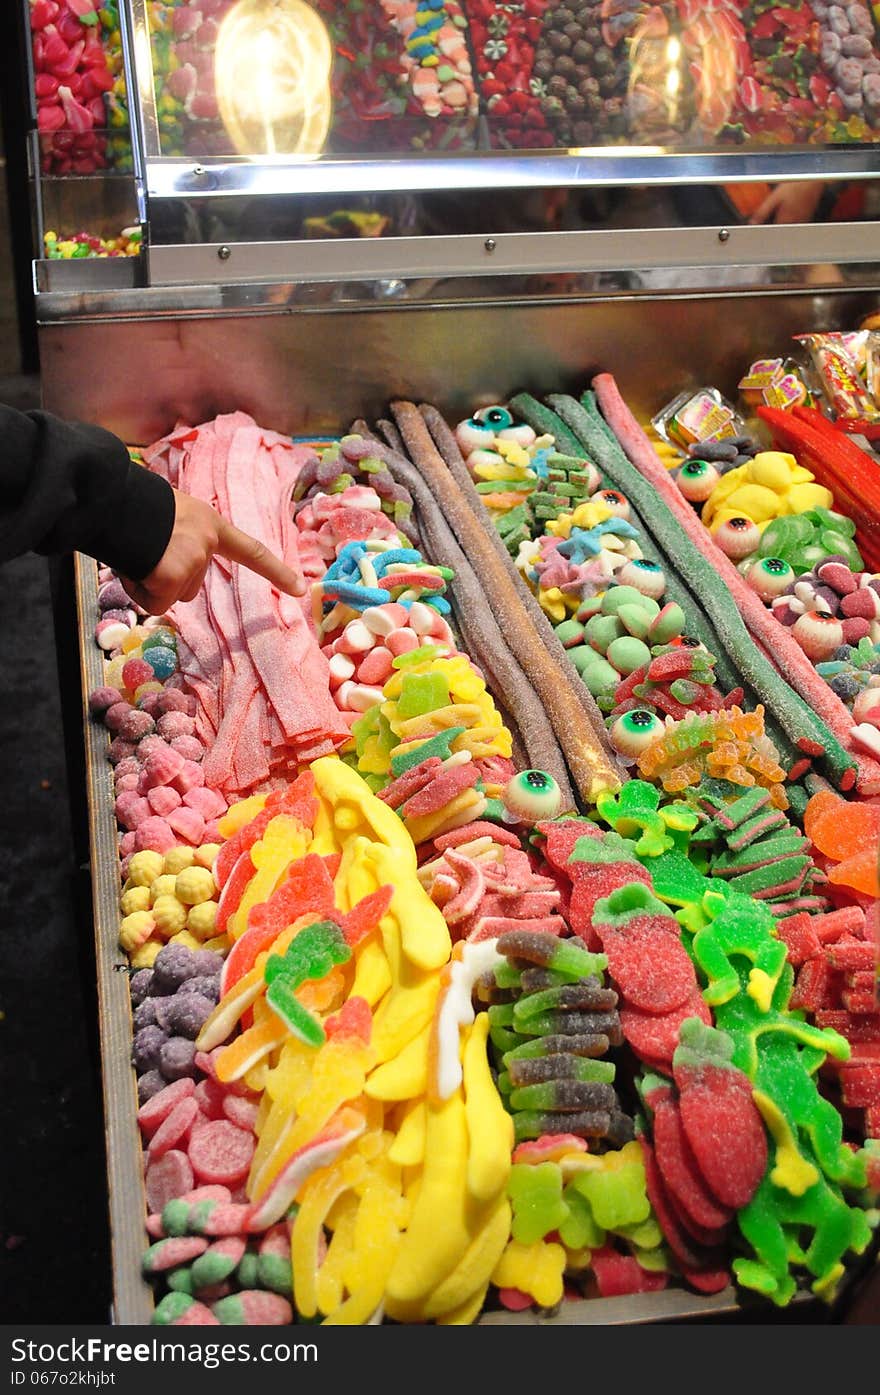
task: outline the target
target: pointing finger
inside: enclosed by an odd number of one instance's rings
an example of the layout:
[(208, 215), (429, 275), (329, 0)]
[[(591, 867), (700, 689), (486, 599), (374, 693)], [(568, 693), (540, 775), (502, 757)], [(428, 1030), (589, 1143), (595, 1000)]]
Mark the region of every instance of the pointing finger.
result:
[(221, 555), (248, 568), (266, 579), (281, 592), (297, 596), (305, 594), (307, 585), (302, 574), (288, 566), (273, 554), (263, 543), (221, 518), (218, 530), (219, 535), (217, 550)]

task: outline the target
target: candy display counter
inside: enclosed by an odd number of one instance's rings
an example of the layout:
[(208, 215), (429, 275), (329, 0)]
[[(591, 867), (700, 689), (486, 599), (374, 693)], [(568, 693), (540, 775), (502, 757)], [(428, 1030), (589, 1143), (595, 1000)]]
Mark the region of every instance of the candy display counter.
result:
[[(722, 6), (697, 16), (680, 7), (430, 5), (132, 4), (120, 7), (142, 251), (128, 286), (81, 277), (36, 281), (45, 406), (110, 426), (176, 487), (206, 497), (305, 571), (311, 592), (301, 604), (214, 564), (202, 595), (154, 623), (134, 611), (115, 576), (80, 557), (77, 573), (117, 1322), (265, 1324), (304, 1321), (633, 1323), (705, 1318), (841, 1319), (874, 1260), (880, 1117), (875, 927), (880, 749), (872, 695), (880, 666), (872, 340), (854, 333), (878, 301), (872, 222), (840, 215), (842, 190), (869, 191), (875, 133), (873, 22), (867, 8)], [(750, 224), (736, 211), (759, 185), (817, 185), (814, 222)]]

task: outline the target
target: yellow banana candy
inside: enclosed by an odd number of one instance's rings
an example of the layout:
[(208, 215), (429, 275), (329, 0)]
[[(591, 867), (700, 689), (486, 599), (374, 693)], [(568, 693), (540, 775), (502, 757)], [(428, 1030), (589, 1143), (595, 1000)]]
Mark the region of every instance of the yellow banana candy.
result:
[(432, 1025), (428, 1023), (416, 1037), (395, 1057), (378, 1066), (367, 1079), (364, 1092), (371, 1098), (390, 1102), (409, 1100), (424, 1095), (427, 1086), (429, 1045)]
[(479, 1229), (458, 1265), (433, 1291), (422, 1307), (426, 1319), (436, 1318), (466, 1306), (476, 1293), (484, 1294), (491, 1276), (501, 1257), (510, 1234), (511, 1208), (507, 1196), (502, 1196), (489, 1214), (485, 1224)]
[(463, 1095), (460, 1090), (440, 1104), (428, 1104), (424, 1169), (421, 1183), (408, 1228), (403, 1238), (386, 1286), (388, 1313), (421, 1305), (459, 1262), (467, 1250), (473, 1237), (469, 1225), (466, 1188), (467, 1150), (467, 1125)]
[(487, 1050), (489, 1021), (487, 1013), (482, 1012), (477, 1017), (467, 1037), (463, 1059), (465, 1102), (469, 1141), (467, 1169), (467, 1189), (476, 1201), (489, 1202), (506, 1188), (511, 1168), (511, 1156), (514, 1144), (514, 1130), (512, 1117), (505, 1109), (490, 1072)]

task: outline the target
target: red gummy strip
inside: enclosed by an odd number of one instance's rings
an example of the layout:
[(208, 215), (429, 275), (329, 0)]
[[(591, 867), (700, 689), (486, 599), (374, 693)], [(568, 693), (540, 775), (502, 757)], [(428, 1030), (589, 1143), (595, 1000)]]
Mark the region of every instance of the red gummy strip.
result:
[(457, 848), (463, 844), (484, 836), (490, 836), (495, 843), (520, 850), (521, 846), (519, 837), (510, 830), (488, 821), (478, 820), (439, 835), (433, 839), (433, 844), (439, 854), (451, 848)]
[[(625, 1004), (646, 1012), (665, 1014), (677, 1008), (691, 997), (696, 986), (696, 978), (692, 962), (679, 939), (677, 923), (670, 918), (635, 916), (623, 930), (601, 925), (594, 925), (608, 959), (608, 971)], [(668, 919), (672, 933), (664, 921)]]
[(645, 1169), (647, 1195), (667, 1243), (681, 1266), (689, 1270), (698, 1270), (702, 1267), (700, 1255), (681, 1226), (671, 1203), (651, 1146), (643, 1135), (638, 1140), (642, 1150)]
[(397, 809), (416, 793), (423, 789), (430, 781), (435, 771), (439, 771), (442, 764), (440, 757), (432, 756), (409, 769), (379, 792), (378, 797), (391, 808)]
[(248, 849), (240, 854), (222, 887), (219, 898), (214, 932), (218, 935), (226, 932), (230, 918), (237, 910), (246, 889), (256, 872)]
[(653, 1138), (655, 1158), (670, 1196), (696, 1225), (705, 1230), (718, 1230), (726, 1226), (732, 1218), (734, 1211), (716, 1202), (706, 1184), (684, 1130), (677, 1105), (671, 1095), (654, 1105)]
[(347, 945), (353, 948), (371, 933), (378, 928), (382, 918), (387, 912), (394, 895), (394, 888), (391, 884), (379, 888), (362, 899), (347, 914), (340, 916), (337, 911), (332, 918), (339, 919)]
[(629, 1294), (664, 1290), (669, 1278), (665, 1272), (649, 1272), (640, 1266), (634, 1256), (622, 1254), (608, 1246), (592, 1251), (590, 1265), (595, 1275), (601, 1297), (615, 1297)]
[(711, 1013), (697, 987), (693, 995), (679, 1007), (664, 1015), (644, 1013), (636, 1008), (624, 1006), (620, 1010), (620, 1019), (624, 1037), (638, 1056), (650, 1058), (655, 1067), (659, 1061), (663, 1063), (664, 1073), (669, 1073), (682, 1022), (695, 1015), (708, 1025), (712, 1025)]
[(835, 995), (831, 991), (831, 972), (825, 960), (821, 958), (815, 958), (806, 962), (799, 971), (790, 999), (790, 1007), (794, 1010), (805, 1009), (813, 1014), (817, 1013), (823, 1008), (835, 1006)]
[(254, 1150), (254, 1137), (226, 1120), (208, 1122), (193, 1130), (189, 1143), (188, 1154), (195, 1175), (203, 1181), (233, 1186), (244, 1179), (249, 1170)]
[(401, 807), (399, 811), (404, 818), (414, 818), (438, 812), (460, 794), (476, 785), (479, 779), (479, 773), (473, 766), (473, 762), (468, 762), (462, 765), (452, 767), (433, 777), (425, 787), (406, 801)]

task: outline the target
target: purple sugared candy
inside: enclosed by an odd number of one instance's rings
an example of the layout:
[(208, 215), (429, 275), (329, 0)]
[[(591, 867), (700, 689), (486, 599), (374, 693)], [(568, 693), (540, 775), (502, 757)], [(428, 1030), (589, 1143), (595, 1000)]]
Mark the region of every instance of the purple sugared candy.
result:
[(150, 1070), (139, 1076), (137, 1087), (137, 1092), (139, 1105), (143, 1105), (167, 1086), (167, 1082), (158, 1070)]
[(195, 1042), (182, 1036), (175, 1036), (164, 1042), (159, 1051), (158, 1066), (166, 1080), (172, 1081), (187, 1077), (195, 1077), (197, 1070), (195, 1063)]
[(88, 703), (89, 710), (93, 715), (100, 716), (116, 705), (124, 703), (122, 695), (117, 688), (106, 686), (95, 689), (89, 696)]
[(116, 733), (124, 739), (137, 743), (143, 738), (152, 734), (155, 729), (154, 719), (146, 712), (130, 707), (127, 714), (121, 718)]
[(152, 969), (139, 969), (131, 976), (129, 984), (132, 1006), (136, 1008), (149, 996), (153, 975)]
[[(206, 963), (203, 957), (211, 951), (193, 951), (183, 944), (167, 944), (159, 952), (153, 966), (153, 978), (150, 992), (154, 995), (172, 993), (176, 991), (185, 980), (200, 974), (208, 974), (222, 970), (222, 957), (211, 954), (211, 964)], [(215, 968), (215, 960), (219, 960), (219, 967)]]
[(197, 992), (180, 992), (171, 999), (168, 1007), (167, 1020), (168, 1030), (176, 1035), (194, 1040), (215, 1005), (211, 999)]
[(131, 711), (133, 710), (125, 700), (121, 699), (104, 710), (103, 717), (104, 724), (112, 734), (119, 734), (123, 722)]
[(102, 612), (111, 609), (128, 609), (133, 608), (133, 603), (118, 578), (114, 578), (99, 587), (97, 597), (99, 607)]
[(132, 1062), (139, 1074), (157, 1069), (159, 1065), (160, 1053), (166, 1042), (166, 1034), (156, 1025), (149, 1025), (140, 1030), (134, 1037), (132, 1047)]

